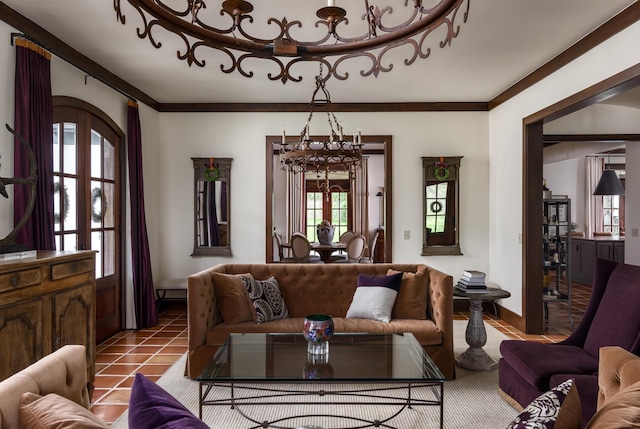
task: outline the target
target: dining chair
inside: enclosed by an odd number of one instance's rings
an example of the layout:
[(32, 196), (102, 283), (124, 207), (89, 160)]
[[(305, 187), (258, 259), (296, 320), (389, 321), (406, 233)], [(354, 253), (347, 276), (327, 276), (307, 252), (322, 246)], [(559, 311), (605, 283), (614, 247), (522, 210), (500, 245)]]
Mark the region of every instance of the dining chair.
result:
[(333, 261), (333, 262), (338, 263), (359, 263), (362, 259), (365, 247), (365, 237), (362, 235), (356, 235), (350, 239), (347, 244), (346, 251), (347, 255), (346, 259)]
[(348, 243), (349, 240), (355, 236), (355, 233), (352, 231), (345, 231), (339, 238), (339, 242), (346, 243)]
[[(345, 250), (340, 249), (342, 250), (338, 250), (337, 254), (332, 255), (330, 259), (331, 262), (335, 262), (346, 261), (347, 257)], [(339, 238), (338, 242), (342, 243), (347, 244), (349, 240), (355, 236), (355, 233), (352, 231), (345, 231)]]
[(276, 232), (273, 233), (274, 237), (276, 241), (276, 243), (278, 247), (279, 262), (283, 263), (286, 262), (295, 262), (294, 258), (290, 257), (285, 257), (284, 254), (284, 240), (282, 235)]
[(379, 235), (379, 232), (376, 231), (370, 243), (370, 245), (368, 249), (368, 256), (361, 259), (361, 263), (372, 264), (373, 262), (375, 249)]
[(294, 234), (291, 238), (291, 247), (293, 254), (293, 258), (295, 263), (323, 263), (319, 256), (310, 254), (311, 250), (311, 246), (308, 240), (304, 235), (300, 234)]

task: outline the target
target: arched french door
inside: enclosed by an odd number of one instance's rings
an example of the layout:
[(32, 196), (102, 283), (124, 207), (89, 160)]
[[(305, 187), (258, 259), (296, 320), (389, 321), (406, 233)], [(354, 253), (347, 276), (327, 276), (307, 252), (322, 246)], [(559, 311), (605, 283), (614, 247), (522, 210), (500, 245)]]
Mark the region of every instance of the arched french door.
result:
[(122, 330), (122, 269), (123, 241), (121, 237), (123, 205), (121, 195), (124, 143), (124, 134), (103, 112), (80, 100), (63, 97), (54, 97), (53, 153), (54, 159), (54, 231), (57, 250), (97, 250), (95, 271), (96, 281), (96, 338), (99, 342)]

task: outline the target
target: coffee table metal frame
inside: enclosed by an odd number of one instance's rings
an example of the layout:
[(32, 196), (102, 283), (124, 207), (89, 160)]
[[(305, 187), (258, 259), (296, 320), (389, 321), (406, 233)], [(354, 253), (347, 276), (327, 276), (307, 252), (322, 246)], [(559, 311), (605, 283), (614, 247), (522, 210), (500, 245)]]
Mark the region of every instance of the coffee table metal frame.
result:
[[(198, 378), (199, 384), (199, 417), (202, 418), (203, 406), (229, 406), (255, 425), (251, 429), (264, 428), (293, 429), (288, 426), (280, 426), (285, 421), (299, 418), (312, 417), (338, 418), (353, 420), (356, 424), (349, 429), (373, 427), (395, 428), (387, 423), (406, 409), (415, 406), (439, 406), (439, 427), (443, 429), (444, 377), (434, 365), (435, 373), (426, 378), (419, 377), (403, 379), (377, 378), (323, 378), (313, 379), (281, 377), (274, 377), (266, 379), (259, 377), (244, 377), (236, 379), (232, 377), (217, 377), (216, 372), (225, 366), (228, 360), (231, 335), (292, 336), (300, 337), (299, 346), (306, 350), (306, 343), (300, 334), (231, 334), (230, 338), (216, 353), (210, 364)], [(256, 405), (292, 405), (296, 406), (315, 405), (336, 405), (399, 406), (397, 410), (385, 418), (371, 420), (353, 416), (326, 413), (318, 414), (303, 414), (291, 415), (270, 421), (262, 421), (252, 417), (239, 407)], [(415, 347), (408, 351), (413, 359), (421, 359), (433, 363), (411, 333), (377, 335), (359, 334), (335, 334), (346, 338), (350, 336), (364, 339), (369, 335), (378, 337), (398, 335), (410, 336), (410, 341)], [(228, 394), (217, 399), (210, 397), (214, 387), (229, 389)], [(426, 390), (431, 400), (418, 396)], [(392, 396), (392, 392), (401, 392), (407, 390), (403, 396)], [(366, 384), (376, 387), (358, 388), (357, 384)], [(298, 389), (286, 388), (287, 385), (297, 385)], [(242, 391), (249, 396), (241, 396)], [(415, 356), (416, 352), (423, 356)], [(306, 400), (298, 399), (305, 396)]]

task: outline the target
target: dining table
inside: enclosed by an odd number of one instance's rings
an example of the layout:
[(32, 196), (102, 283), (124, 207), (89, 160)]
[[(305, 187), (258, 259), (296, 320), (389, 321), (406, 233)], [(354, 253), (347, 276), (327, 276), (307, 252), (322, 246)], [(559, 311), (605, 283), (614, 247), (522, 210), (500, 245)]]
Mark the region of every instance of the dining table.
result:
[(322, 261), (326, 263), (330, 263), (332, 254), (337, 251), (346, 249), (346, 243), (340, 242), (333, 242), (328, 244), (324, 244), (317, 242), (310, 242), (311, 250), (318, 253)]

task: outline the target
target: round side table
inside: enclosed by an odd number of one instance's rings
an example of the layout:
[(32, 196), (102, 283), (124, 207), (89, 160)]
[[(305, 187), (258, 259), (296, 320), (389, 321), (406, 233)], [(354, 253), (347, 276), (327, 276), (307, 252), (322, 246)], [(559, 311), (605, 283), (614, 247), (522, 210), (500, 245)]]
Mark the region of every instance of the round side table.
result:
[(456, 357), (456, 362), (460, 367), (472, 370), (492, 370), (496, 368), (498, 363), (486, 353), (482, 347), (486, 344), (487, 338), (486, 330), (483, 322), (482, 305), (483, 301), (494, 303), (496, 299), (502, 299), (510, 297), (510, 292), (496, 288), (488, 288), (488, 293), (469, 293), (454, 287), (454, 296), (470, 299), (470, 316), (465, 335), (465, 339), (469, 347), (465, 352)]

